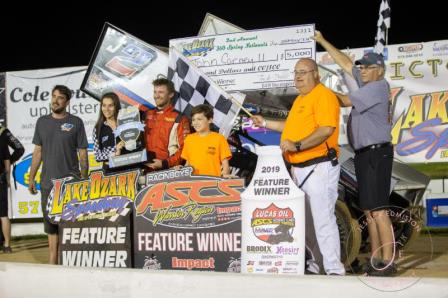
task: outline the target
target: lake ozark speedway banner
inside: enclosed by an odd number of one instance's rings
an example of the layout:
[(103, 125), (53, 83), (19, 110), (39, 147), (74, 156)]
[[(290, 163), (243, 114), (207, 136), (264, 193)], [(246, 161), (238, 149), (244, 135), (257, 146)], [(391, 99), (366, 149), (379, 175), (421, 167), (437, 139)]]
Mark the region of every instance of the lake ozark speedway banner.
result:
[[(17, 163), (16, 172), (17, 190), (12, 186), (12, 218), (31, 218), (42, 217), (40, 202), (40, 195), (31, 195), (28, 191), (28, 181), (33, 149), (32, 139), (36, 122), (39, 117), (51, 113), (50, 105), (52, 88), (58, 84), (66, 85), (74, 92), (68, 109), (70, 113), (83, 119), (89, 143), (92, 143), (91, 134), (99, 112), (99, 103), (79, 90), (82, 81), (85, 75), (86, 67), (71, 67), (63, 68), (10, 72), (6, 73), (5, 93), (7, 110), (6, 111), (7, 125), (11, 132), (18, 138), (25, 148), (25, 154)], [(91, 150), (89, 150), (89, 161), (91, 169), (98, 166), (93, 157)], [(40, 170), (35, 180), (40, 181)]]

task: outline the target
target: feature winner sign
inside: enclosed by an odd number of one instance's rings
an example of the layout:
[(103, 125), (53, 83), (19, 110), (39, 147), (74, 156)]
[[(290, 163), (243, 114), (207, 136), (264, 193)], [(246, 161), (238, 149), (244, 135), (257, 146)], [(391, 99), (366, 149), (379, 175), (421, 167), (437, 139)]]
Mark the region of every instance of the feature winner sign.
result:
[(294, 87), (293, 69), (298, 59), (303, 58), (315, 59), (316, 52), (315, 41), (310, 38), (314, 35), (314, 24), (249, 31), (210, 36), (176, 39), (170, 40), (170, 47), (174, 47), (191, 61), (216, 83), (226, 91), (239, 91)]
[(304, 193), (298, 188), (290, 177), (285, 166), (279, 146), (266, 146), (255, 148), (258, 156), (257, 166), (252, 181), (242, 195), (242, 247), (241, 264), (243, 273), (303, 274), (305, 258), (305, 216)]
[(135, 201), (134, 226), (134, 263), (136, 268), (153, 269), (170, 269), (216, 271), (240, 272), (241, 211), (240, 206), (240, 194), (244, 187), (244, 179), (223, 179), (218, 177), (200, 176), (190, 176), (193, 170), (190, 166), (177, 170), (171, 170), (147, 174), (146, 178), (148, 186), (139, 192)]
[(60, 264), (67, 266), (98, 267), (131, 267), (131, 244), (130, 215), (136, 194), (138, 171), (123, 172), (104, 176), (103, 171), (91, 172), (88, 180), (75, 180), (71, 177), (52, 180), (54, 185), (50, 194), (47, 206), (50, 221), (55, 224), (59, 224), (59, 230)]

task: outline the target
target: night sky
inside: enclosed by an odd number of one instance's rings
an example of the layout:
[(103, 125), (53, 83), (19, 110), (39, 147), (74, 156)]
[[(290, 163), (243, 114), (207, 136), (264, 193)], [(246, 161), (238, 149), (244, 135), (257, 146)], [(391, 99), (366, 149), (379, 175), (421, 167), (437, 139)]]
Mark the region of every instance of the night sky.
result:
[[(380, 0), (337, 1), (269, 1), (222, 1), (218, 4), (208, 1), (185, 1), (180, 5), (172, 1), (166, 0), (159, 3), (152, 1), (139, 2), (122, 1), (123, 5), (95, 2), (94, 6), (102, 6), (92, 10), (93, 0), (89, 4), (76, 1), (76, 5), (61, 0), (57, 5), (29, 5), (22, 1), (15, 1), (9, 9), (2, 7), (0, 21), (2, 25), (0, 51), (0, 72), (9, 71), (88, 65), (103, 26), (106, 21), (131, 34), (147, 42), (155, 45), (168, 46), (168, 39), (195, 36), (199, 30), (206, 13), (209, 12), (238, 26), (248, 30), (314, 23), (327, 39), (340, 48), (351, 48), (373, 46)], [(448, 39), (448, 31), (446, 10), (441, 9), (441, 1), (425, 1), (418, 4), (414, 2), (391, 0), (391, 28), (389, 34), (389, 44), (394, 44)]]

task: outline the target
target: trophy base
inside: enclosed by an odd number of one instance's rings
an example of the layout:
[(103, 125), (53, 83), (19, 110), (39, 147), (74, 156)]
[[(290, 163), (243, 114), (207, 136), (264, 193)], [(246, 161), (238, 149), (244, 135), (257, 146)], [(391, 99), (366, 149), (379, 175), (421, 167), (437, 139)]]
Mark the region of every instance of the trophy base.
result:
[(141, 163), (147, 161), (147, 157), (146, 150), (141, 150), (143, 151), (138, 151), (122, 155), (117, 156), (113, 156), (109, 158), (109, 168), (115, 168), (129, 165)]

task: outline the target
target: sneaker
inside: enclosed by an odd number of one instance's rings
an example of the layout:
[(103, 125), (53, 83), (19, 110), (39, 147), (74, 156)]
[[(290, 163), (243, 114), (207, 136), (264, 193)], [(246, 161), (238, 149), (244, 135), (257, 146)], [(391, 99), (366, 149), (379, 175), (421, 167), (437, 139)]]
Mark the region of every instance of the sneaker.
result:
[(308, 269), (305, 269), (305, 274), (308, 275), (319, 275), (319, 273), (317, 273)]
[(374, 266), (377, 268), (371, 268), (374, 269), (367, 273), (368, 277), (369, 276), (390, 277), (396, 275), (397, 271), (397, 267), (395, 263), (387, 264), (383, 262), (377, 265), (379, 266)]
[(368, 258), (364, 264), (360, 266), (361, 268), (360, 273), (367, 274), (377, 270), (374, 268), (381, 268), (385, 267), (380, 259), (372, 258)]
[(12, 253), (12, 250), (10, 246), (6, 247), (8, 246), (3, 246), (3, 253)]

